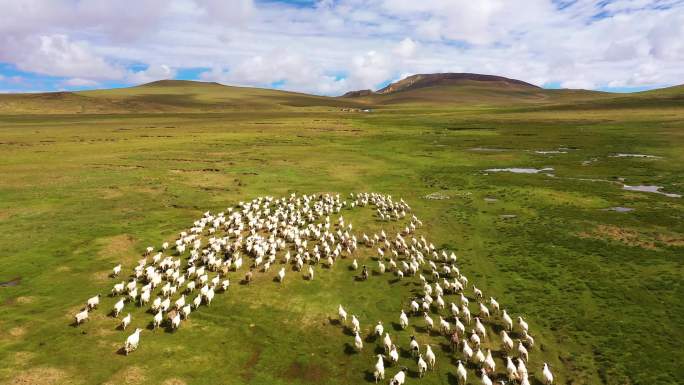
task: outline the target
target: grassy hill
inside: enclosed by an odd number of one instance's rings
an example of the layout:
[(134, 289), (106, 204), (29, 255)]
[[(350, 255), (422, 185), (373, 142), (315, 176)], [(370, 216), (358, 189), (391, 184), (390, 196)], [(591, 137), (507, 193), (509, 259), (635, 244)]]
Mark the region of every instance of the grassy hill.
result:
[(283, 91), (244, 87), (223, 86), (217, 83), (171, 80), (165, 80), (128, 88), (75, 92), (62, 92), (31, 94), (12, 94), (0, 95), (0, 114), (92, 114), (115, 113), (167, 113), (171, 112), (186, 113), (219, 112), (249, 110), (285, 110), (298, 107), (325, 108), (343, 106), (355, 106), (359, 104), (352, 101), (342, 102), (329, 98)]
[[(360, 318), (364, 339), (381, 319), (401, 350), (400, 364), (411, 370), (407, 384), (442, 385), (455, 383), (455, 363), (464, 355), (452, 352), (444, 336), (426, 331), (422, 316), (412, 316), (407, 330), (395, 330), (399, 314), (423, 288), (418, 279), (373, 274), (368, 281), (355, 281), (350, 258), (341, 259), (332, 270), (317, 265), (313, 282), (289, 268), (283, 286), (272, 281), (282, 264), (256, 274), (253, 285), (238, 284), (248, 267), (229, 273), (231, 288), (191, 314), (176, 332), (147, 329), (152, 316), (145, 307), (125, 306), (134, 318), (126, 332), (117, 329), (120, 319), (107, 314), (117, 299), (106, 295), (118, 280), (107, 275), (118, 262), (128, 274), (149, 246), (173, 240), (207, 210), (217, 212), (260, 195), (279, 197), (306, 193), (378, 191), (406, 201), (425, 225), (417, 231), (439, 247), (457, 252), (459, 269), (487, 296), (494, 296), (513, 316), (524, 315), (536, 340), (528, 365), (532, 384), (539, 385), (541, 362), (550, 362), (558, 384), (680, 384), (683, 377), (684, 302), (684, 198), (624, 189), (624, 184), (662, 186), (661, 192), (684, 194), (684, 107), (679, 101), (681, 87), (626, 95), (574, 91), (513, 88), (503, 95), (481, 83), (427, 87), (351, 100), (192, 82), (164, 82), (125, 89), (37, 95), (1, 95), (0, 126), (0, 385), (96, 384), (191, 385), (230, 384), (370, 384), (379, 341), (367, 338), (363, 352), (353, 352), (353, 337), (334, 321), (339, 303)], [(398, 223), (383, 221), (367, 209), (340, 212), (359, 237), (382, 229), (392, 236), (403, 229)], [(407, 350), (411, 333), (435, 350), (438, 366), (421, 379), (415, 377), (416, 363)], [(494, 316), (482, 346), (493, 349), (498, 379), (505, 379), (505, 356), (500, 343), (501, 318)], [(102, 292), (101, 305), (81, 327), (69, 326), (87, 298)], [(144, 328), (139, 349), (127, 357), (116, 353), (134, 327)], [(355, 258), (377, 271), (377, 252), (365, 247)], [(340, 112), (343, 104), (375, 107), (373, 113)], [(547, 169), (538, 174), (486, 171), (509, 168)], [(468, 365), (468, 384), (481, 384), (474, 365)], [(479, 312), (471, 286), (466, 292), (473, 314)], [(449, 310), (432, 309), (432, 317), (449, 316)], [(387, 365), (388, 378), (398, 369)], [(447, 294), (447, 304), (460, 298)]]

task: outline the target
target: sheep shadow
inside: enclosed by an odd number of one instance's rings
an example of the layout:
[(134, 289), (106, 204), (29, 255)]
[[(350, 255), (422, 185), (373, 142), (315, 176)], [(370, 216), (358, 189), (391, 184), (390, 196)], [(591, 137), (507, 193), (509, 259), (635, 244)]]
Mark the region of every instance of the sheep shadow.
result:
[(342, 325), (342, 324), (341, 320), (336, 318), (328, 317), (329, 324), (335, 326)]
[(347, 355), (352, 356), (350, 355), (355, 355), (359, 353), (351, 344), (347, 343), (345, 343), (344, 352)]
[(371, 370), (366, 370), (364, 373), (364, 378), (366, 382), (369, 382), (376, 383), (374, 372), (370, 371)]
[(396, 322), (392, 322), (392, 326), (395, 331), (402, 331), (403, 329), (400, 324)]

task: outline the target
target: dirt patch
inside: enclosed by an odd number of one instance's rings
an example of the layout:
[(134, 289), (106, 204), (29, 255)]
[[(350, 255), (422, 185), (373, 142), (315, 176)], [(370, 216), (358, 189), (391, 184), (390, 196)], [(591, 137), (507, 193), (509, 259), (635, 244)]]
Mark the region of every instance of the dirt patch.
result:
[(27, 366), (30, 362), (35, 356), (35, 353), (26, 351), (20, 351), (15, 353), (14, 357), (14, 361), (15, 365), (20, 366)]
[(241, 376), (246, 382), (250, 382), (254, 376), (254, 368), (258, 362), (260, 357), (261, 352), (261, 348), (257, 347), (252, 353), (247, 361), (244, 366), (244, 370)]
[(22, 327), (14, 327), (8, 331), (9, 335), (15, 338), (18, 338), (24, 336), (26, 333), (26, 329)]
[(188, 384), (184, 381), (180, 379), (176, 378), (171, 378), (166, 380), (161, 384), (164, 385), (185, 385)]
[(119, 385), (123, 384), (130, 385), (137, 384), (145, 382), (146, 378), (145, 373), (143, 369), (137, 366), (130, 366), (120, 370), (112, 376), (112, 378), (103, 384), (105, 385)]
[(579, 234), (580, 237), (585, 238), (590, 238), (608, 240), (619, 242), (629, 246), (640, 247), (647, 249), (657, 249), (654, 241), (635, 230), (622, 228), (616, 226), (606, 225), (598, 225), (596, 228), (589, 232), (583, 232)]
[(101, 271), (93, 274), (93, 280), (97, 282), (103, 282), (108, 280), (109, 278), (110, 271)]
[(325, 383), (329, 375), (327, 370), (319, 365), (307, 363), (293, 362), (288, 368), (283, 377), (293, 380), (298, 380), (310, 383), (318, 384)]
[(8, 384), (13, 385), (50, 385), (73, 384), (77, 383), (73, 379), (68, 377), (65, 371), (59, 369), (46, 367), (34, 368), (23, 371), (12, 379)]
[(35, 298), (31, 296), (20, 296), (15, 299), (16, 303), (23, 304), (30, 304), (34, 302), (35, 300)]
[(114, 236), (100, 239), (98, 242), (103, 245), (99, 253), (99, 256), (104, 257), (118, 257), (126, 255), (136, 259), (138, 256), (135, 252), (136, 239), (128, 234), (122, 234)]
[(669, 246), (680, 247), (684, 247), (684, 236), (673, 235), (663, 234), (658, 234), (657, 236), (656, 234), (656, 239), (660, 242), (665, 244)]
[(635, 229), (627, 228), (622, 228), (617, 226), (607, 225), (600, 225), (590, 231), (577, 234), (583, 238), (590, 238), (614, 241), (630, 246), (639, 247), (646, 249), (657, 249), (664, 246), (676, 247), (680, 247), (684, 246), (684, 237), (678, 234), (658, 232), (641, 232)]

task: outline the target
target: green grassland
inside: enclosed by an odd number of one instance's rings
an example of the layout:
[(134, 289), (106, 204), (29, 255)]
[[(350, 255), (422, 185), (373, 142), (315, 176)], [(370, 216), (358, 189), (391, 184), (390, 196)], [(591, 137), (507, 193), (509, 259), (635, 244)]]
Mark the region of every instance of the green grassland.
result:
[[(332, 321), (339, 303), (360, 317), (365, 335), (381, 319), (405, 349), (411, 332), (436, 346), (437, 369), (421, 379), (410, 377), (408, 383), (455, 384), (455, 355), (445, 346), (443, 337), (425, 334), (417, 317), (408, 331), (394, 331), (390, 324), (398, 321), (398, 310), (420, 287), (415, 280), (395, 281), (391, 275), (373, 276), (366, 282), (355, 281), (345, 259), (333, 269), (317, 269), (317, 278), (310, 282), (291, 272), (282, 287), (271, 281), (278, 269), (259, 275), (252, 286), (232, 285), (227, 294), (218, 294), (210, 307), (202, 307), (174, 333), (144, 330), (140, 348), (129, 356), (115, 354), (129, 333), (117, 330), (118, 321), (106, 315), (116, 299), (106, 297), (89, 322), (77, 328), (70, 326), (74, 314), (92, 294), (108, 292), (116, 281), (106, 276), (114, 264), (123, 263), (125, 272), (132, 268), (146, 247), (172, 239), (207, 210), (218, 211), (255, 196), (300, 193), (377, 191), (404, 198), (425, 225), (420, 231), (438, 246), (457, 251), (462, 273), (515, 315), (524, 314), (537, 341), (528, 366), (536, 384), (543, 360), (551, 363), (559, 384), (679, 384), (684, 376), (684, 266), (684, 204), (681, 198), (623, 190), (619, 182), (664, 186), (663, 191), (684, 194), (684, 103), (677, 89), (623, 96), (536, 90), (549, 100), (530, 103), (513, 96), (499, 100), (493, 90), (474, 90), (461, 102), (452, 102), (439, 90), (423, 90), (389, 98), (334, 99), (274, 91), (167, 83), (128, 89), (53, 95), (4, 95), (0, 102), (0, 282), (14, 282), (0, 287), (0, 384), (368, 384), (376, 342), (367, 341), (362, 354), (348, 351), (354, 339)], [(398, 225), (381, 222), (363, 210), (343, 213), (359, 232), (396, 231)], [(483, 172), (486, 168), (552, 167), (554, 176)], [(132, 327), (146, 327), (152, 316), (136, 308)], [(373, 113), (341, 112), (339, 107), (372, 106)], [(661, 158), (610, 157), (618, 153), (650, 154)], [(635, 209), (625, 213), (604, 210), (616, 205)], [(450, 197), (443, 200), (424, 199), (436, 191)], [(375, 266), (365, 249), (358, 258)], [(481, 383), (470, 369), (468, 384)], [(415, 363), (404, 357), (401, 362), (415, 371)], [(439, 94), (432, 103), (425, 102), (428, 93)], [(566, 153), (538, 154), (563, 148)], [(229, 276), (236, 284), (242, 272)]]

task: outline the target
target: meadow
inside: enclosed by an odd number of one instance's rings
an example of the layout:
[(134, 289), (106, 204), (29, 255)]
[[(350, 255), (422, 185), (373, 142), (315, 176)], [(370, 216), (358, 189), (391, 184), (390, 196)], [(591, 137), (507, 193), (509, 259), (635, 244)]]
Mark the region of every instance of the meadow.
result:
[[(425, 225), (420, 231), (438, 246), (457, 252), (461, 271), (515, 315), (524, 314), (537, 341), (528, 366), (536, 384), (544, 361), (551, 363), (558, 384), (679, 384), (684, 376), (684, 265), (684, 204), (681, 198), (622, 189), (622, 184), (662, 186), (664, 192), (684, 194), (684, 106), (675, 99), (668, 102), (615, 101), (596, 103), (426, 106), (418, 103), (378, 106), (371, 113), (341, 112), (334, 101), (301, 108), (302, 96), (293, 96), (293, 102), (277, 108), (253, 104), (225, 111), (134, 113), (0, 115), (0, 384), (372, 384), (373, 342), (361, 354), (348, 351), (353, 339), (334, 321), (339, 303), (359, 317), (366, 334), (378, 320), (397, 323), (398, 311), (421, 286), (386, 275), (356, 282), (343, 259), (337, 269), (322, 269), (311, 283), (294, 274), (281, 286), (271, 281), (277, 270), (260, 275), (252, 285), (233, 285), (227, 294), (217, 296), (211, 307), (202, 307), (176, 332), (144, 330), (140, 348), (128, 357), (115, 353), (129, 333), (117, 330), (118, 321), (106, 315), (116, 299), (106, 297), (84, 326), (69, 326), (88, 296), (108, 293), (116, 280), (107, 277), (111, 267), (120, 262), (129, 272), (147, 246), (169, 241), (209, 209), (216, 212), (257, 196), (314, 193), (382, 192), (405, 200)], [(448, 347), (437, 345), (437, 369), (421, 379), (409, 378), (408, 383), (456, 384), (454, 358)], [(359, 233), (398, 229), (361, 212), (345, 214)], [(550, 173), (520, 174), (483, 170), (509, 167), (554, 168)], [(412, 328), (393, 332), (405, 347), (412, 332), (428, 340), (440, 340)], [(145, 327), (152, 315), (133, 309), (133, 327)], [(619, 154), (649, 154), (658, 158), (615, 157)], [(472, 369), (467, 383), (480, 384)], [(449, 199), (426, 199), (435, 192)], [(612, 207), (628, 207), (634, 211), (616, 212)], [(362, 252), (360, 261), (372, 256)]]

